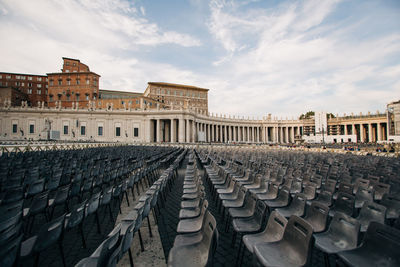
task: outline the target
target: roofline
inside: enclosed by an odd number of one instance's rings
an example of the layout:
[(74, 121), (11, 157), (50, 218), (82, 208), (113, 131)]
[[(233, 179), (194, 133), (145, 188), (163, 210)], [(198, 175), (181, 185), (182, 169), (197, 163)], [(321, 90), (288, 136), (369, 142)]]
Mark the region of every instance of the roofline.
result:
[(98, 74), (94, 72), (90, 71), (88, 72), (59, 72), (47, 73), (47, 77), (49, 75), (57, 75), (55, 74), (59, 75), (62, 74), (60, 75), (80, 74), (88, 74), (88, 73), (97, 75), (98, 77), (102, 77)]
[(47, 77), (47, 75), (30, 74), (24, 73), (20, 73), (4, 72), (0, 72), (0, 74), (6, 74), (21, 75), (32, 76), (36, 76)]
[(144, 93), (134, 92), (123, 91), (115, 90), (99, 89), (99, 91), (112, 92), (120, 93), (135, 94), (141, 94), (141, 95)]
[(162, 82), (148, 82), (148, 85), (160, 85), (172, 87), (182, 87), (190, 89), (194, 89), (198, 90), (209, 91), (209, 89), (197, 87), (195, 86), (179, 84), (170, 83)]
[(80, 62), (80, 60), (78, 59), (70, 58), (66, 57), (62, 57), (63, 61), (65, 59), (72, 60)]

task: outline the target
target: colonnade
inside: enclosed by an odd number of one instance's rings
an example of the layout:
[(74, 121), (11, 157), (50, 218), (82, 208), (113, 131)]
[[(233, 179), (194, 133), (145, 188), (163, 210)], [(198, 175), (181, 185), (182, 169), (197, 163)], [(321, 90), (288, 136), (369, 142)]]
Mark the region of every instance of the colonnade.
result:
[[(347, 135), (352, 134), (357, 136), (357, 140), (361, 142), (374, 142), (387, 140), (387, 123), (379, 123), (381, 122), (373, 123), (364, 123), (363, 122), (359, 123), (347, 124), (341, 125), (344, 129), (343, 134)], [(342, 128), (341, 131), (342, 133)]]
[(266, 125), (262, 123), (245, 124), (241, 125), (226, 124), (219, 122), (207, 122), (184, 118), (180, 119), (157, 119), (151, 120), (150, 127), (150, 141), (155, 142), (177, 142), (181, 143), (188, 142), (234, 143), (238, 142), (253, 143), (265, 143), (269, 142), (280, 143), (294, 143), (296, 138), (302, 135), (302, 126), (292, 126)]

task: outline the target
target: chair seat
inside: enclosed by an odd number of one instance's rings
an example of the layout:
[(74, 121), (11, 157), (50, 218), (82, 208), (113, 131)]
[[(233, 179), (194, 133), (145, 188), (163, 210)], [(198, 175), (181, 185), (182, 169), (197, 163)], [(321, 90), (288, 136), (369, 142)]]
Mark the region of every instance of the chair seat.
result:
[(195, 199), (193, 200), (189, 200), (181, 201), (181, 208), (184, 209), (194, 209), (199, 206), (200, 202), (200, 199)]
[(35, 243), (37, 239), (37, 236), (34, 236), (26, 240), (21, 243), (21, 247), (20, 256), (22, 257), (26, 257), (31, 255), (33, 251), (32, 252)]
[(316, 235), (315, 238), (315, 246), (319, 249), (329, 254), (333, 254), (342, 251), (347, 250), (355, 248), (349, 244), (346, 240), (340, 238), (340, 236), (330, 235), (332, 234), (327, 234), (321, 233), (323, 234)]
[(194, 208), (196, 209), (181, 209), (179, 215), (179, 219), (187, 219), (197, 217), (200, 215), (201, 211), (199, 207)]
[(254, 211), (249, 209), (235, 208), (230, 208), (229, 211), (229, 215), (233, 218), (245, 217), (249, 217), (253, 215), (254, 213)]
[(179, 221), (177, 228), (177, 232), (180, 233), (193, 233), (198, 232), (202, 229), (203, 223), (203, 216), (199, 216), (191, 219), (184, 219)]
[(233, 219), (232, 224), (235, 231), (238, 232), (246, 233), (249, 232), (255, 232), (260, 231), (261, 227), (260, 223), (257, 221), (252, 217), (248, 218), (243, 218)]
[(265, 266), (276, 266), (274, 267), (283, 266), (287, 267), (296, 266), (302, 266), (307, 262), (302, 262), (298, 259), (302, 259), (301, 255), (299, 255), (294, 251), (290, 251), (286, 250), (291, 246), (285, 246), (286, 242), (278, 241), (279, 242), (266, 243), (262, 243), (255, 245), (254, 252), (259, 261)]
[(75, 266), (76, 267), (97, 267), (98, 265), (98, 258), (92, 257), (88, 257), (86, 258), (85, 258), (78, 262)]
[(351, 250), (340, 252), (340, 258), (349, 266), (362, 266), (364, 267), (369, 266), (373, 267), (378, 266), (392, 267), (396, 267), (400, 266), (400, 262), (399, 257), (395, 258), (396, 257), (387, 257), (383, 254), (379, 253), (370, 253), (366, 254), (358, 253), (353, 253), (358, 249), (353, 249), (355, 250)]

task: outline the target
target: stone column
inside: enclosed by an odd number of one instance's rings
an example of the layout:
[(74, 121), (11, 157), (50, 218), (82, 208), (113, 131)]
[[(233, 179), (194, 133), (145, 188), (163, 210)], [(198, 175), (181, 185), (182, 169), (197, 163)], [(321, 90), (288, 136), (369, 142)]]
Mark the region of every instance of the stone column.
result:
[(249, 126), (245, 127), (247, 128), (247, 132), (246, 139), (247, 142), (250, 142), (250, 127)]
[(157, 119), (156, 124), (157, 124), (156, 127), (156, 142), (161, 142), (161, 120), (159, 119)]
[(176, 134), (175, 125), (175, 121), (176, 120), (172, 119), (170, 121), (171, 128), (170, 126), (170, 131), (171, 143), (177, 142), (176, 141), (175, 132)]
[(183, 119), (179, 119), (178, 131), (179, 133), (178, 139), (179, 143), (184, 143), (185, 141), (185, 120)]
[(196, 142), (196, 137), (198, 132), (197, 133), (196, 129), (198, 130), (198, 128), (194, 119), (192, 122), (192, 142), (196, 143), (194, 142)]
[(291, 142), (294, 143), (295, 141), (295, 136), (294, 127), (291, 127)]
[(346, 123), (344, 126), (344, 134), (347, 135), (348, 135), (348, 131)]
[(225, 125), (223, 126), (224, 130), (223, 142), (226, 143), (227, 143), (228, 140), (227, 135), (228, 134), (227, 131), (228, 133), (227, 127), (229, 126)]
[(233, 126), (233, 141), (237, 142), (238, 141), (237, 138), (236, 126)]
[(266, 129), (265, 134), (265, 138), (266, 138), (265, 142), (269, 142), (269, 127), (264, 128)]
[(377, 125), (377, 141), (382, 141), (382, 128), (381, 123), (378, 122)]
[(186, 129), (185, 142), (188, 142), (186, 143), (190, 142), (190, 126), (189, 119), (184, 120), (186, 121)]
[(283, 128), (281, 127), (279, 127), (279, 143), (283, 143)]
[(289, 127), (285, 127), (285, 142), (288, 143), (289, 143)]
[(360, 140), (361, 142), (365, 142), (365, 135), (364, 128), (363, 124), (360, 124)]
[(369, 142), (373, 142), (373, 136), (372, 129), (372, 125), (370, 122), (368, 125), (368, 140)]

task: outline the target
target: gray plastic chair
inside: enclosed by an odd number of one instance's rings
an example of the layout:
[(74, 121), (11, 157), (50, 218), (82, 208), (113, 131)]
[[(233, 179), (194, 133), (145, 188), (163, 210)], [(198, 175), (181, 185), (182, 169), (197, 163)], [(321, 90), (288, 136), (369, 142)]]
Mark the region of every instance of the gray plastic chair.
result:
[(367, 231), (368, 226), (370, 222), (375, 221), (383, 224), (385, 223), (386, 211), (386, 207), (373, 202), (367, 201), (366, 201), (361, 209), (358, 217), (357, 218), (361, 225), (360, 231), (363, 232)]
[[(261, 243), (265, 243), (278, 241), (282, 239), (285, 228), (287, 224), (287, 219), (276, 211), (273, 211), (270, 215), (266, 226), (263, 232), (258, 233), (254, 234), (248, 234), (243, 236), (242, 239), (243, 243), (247, 250), (252, 254), (254, 253), (254, 245)], [(241, 263), (245, 250), (243, 249), (240, 261)]]
[(391, 186), (388, 184), (382, 183), (378, 183), (373, 186), (375, 192), (374, 196), (374, 200), (379, 201), (383, 199), (384, 194), (389, 194)]
[(83, 247), (86, 248), (86, 243), (84, 235), (83, 226), (83, 222), (85, 215), (85, 208), (87, 203), (87, 199), (81, 203), (77, 205), (73, 208), (71, 213), (67, 214), (65, 220), (64, 228), (66, 232), (78, 226), (79, 226), (79, 228), (82, 240)]
[(310, 258), (313, 232), (312, 226), (303, 219), (297, 216), (291, 216), (286, 226), (282, 239), (279, 241), (268, 243), (259, 243), (254, 246), (254, 254), (253, 258), (256, 266), (305, 266), (308, 262)]
[(188, 233), (192, 233), (199, 232), (203, 227), (204, 217), (206, 213), (207, 209), (207, 205), (202, 204), (202, 208), (199, 216), (193, 218), (180, 220), (177, 227), (177, 233), (181, 234)]
[(384, 194), (384, 195), (380, 203), (382, 205), (386, 207), (387, 208), (386, 217), (388, 219), (395, 219), (399, 217), (400, 215), (400, 197), (396, 195), (392, 194), (393, 195), (388, 194)]
[(396, 229), (377, 222), (372, 222), (369, 226), (361, 246), (352, 250), (343, 251), (338, 253), (339, 258), (349, 266), (375, 266), (396, 267), (400, 266), (400, 231)]
[(346, 214), (350, 216), (352, 216), (354, 212), (354, 207), (355, 197), (352, 195), (342, 192), (340, 192), (333, 208), (330, 210), (329, 215), (329, 216), (333, 217), (336, 212), (341, 212)]
[(130, 263), (130, 266), (133, 267), (133, 259), (131, 249), (130, 249), (134, 235), (135, 230), (135, 226), (136, 224), (134, 220), (122, 220), (121, 223), (121, 229), (120, 233), (121, 237), (121, 246), (119, 258), (123, 258), (121, 257), (128, 251)]
[(201, 267), (209, 265), (212, 265), (212, 260), (217, 246), (218, 236), (216, 221), (209, 211), (206, 211), (202, 230), (197, 233), (177, 235), (173, 246), (169, 253), (168, 260), (168, 266), (172, 267), (179, 266), (185, 266)]
[(300, 193), (297, 193), (292, 200), (289, 206), (282, 208), (278, 208), (277, 211), (282, 215), (287, 218), (288, 218), (292, 215), (295, 215), (300, 217), (303, 216), (305, 209), (306, 202), (306, 198), (304, 194)]
[(270, 183), (268, 189), (265, 193), (257, 193), (257, 198), (260, 200), (269, 200), (276, 199), (278, 195), (279, 189), (279, 185), (275, 183)]
[(368, 201), (372, 202), (374, 198), (374, 189), (370, 188), (364, 189), (366, 188), (359, 188), (356, 194), (355, 195), (355, 208), (358, 209), (362, 207), (364, 203), (364, 202)]
[(317, 198), (314, 199), (313, 202), (319, 202), (329, 207), (332, 205), (332, 193), (327, 191), (323, 191), (318, 194)]
[(319, 202), (314, 201), (311, 205), (307, 212), (306, 216), (304, 218), (313, 228), (313, 232), (316, 233), (322, 232), (325, 230), (327, 222), (329, 211), (329, 207)]
[(314, 234), (315, 242), (315, 247), (320, 250), (324, 253), (324, 259), (326, 264), (330, 263), (329, 262), (329, 254), (339, 253), (338, 252), (352, 249), (357, 247), (358, 239), (359, 235), (360, 223), (355, 219), (343, 213), (337, 212), (334, 216), (329, 227), (327, 231), (319, 234)]
[(65, 214), (43, 225), (37, 235), (33, 236), (26, 240), (21, 243), (21, 248), (20, 255), (21, 259), (34, 257), (35, 259), (34, 266), (39, 266), (39, 261), (40, 253), (45, 250), (57, 243), (59, 247), (60, 251), (62, 257), (63, 265), (66, 266), (64, 254), (61, 239), (64, 227)]
[(15, 266), (16, 259), (17, 259), (19, 255), (18, 255), (20, 248), (21, 242), (24, 234), (20, 234), (9, 240), (7, 244), (0, 246), (0, 266), (5, 267), (11, 267)]
[(270, 211), (275, 208), (284, 207), (288, 205), (290, 201), (291, 197), (289, 192), (290, 192), (289, 188), (285, 187), (282, 187), (279, 191), (277, 198), (272, 200), (268, 200), (264, 201), (267, 205)]

